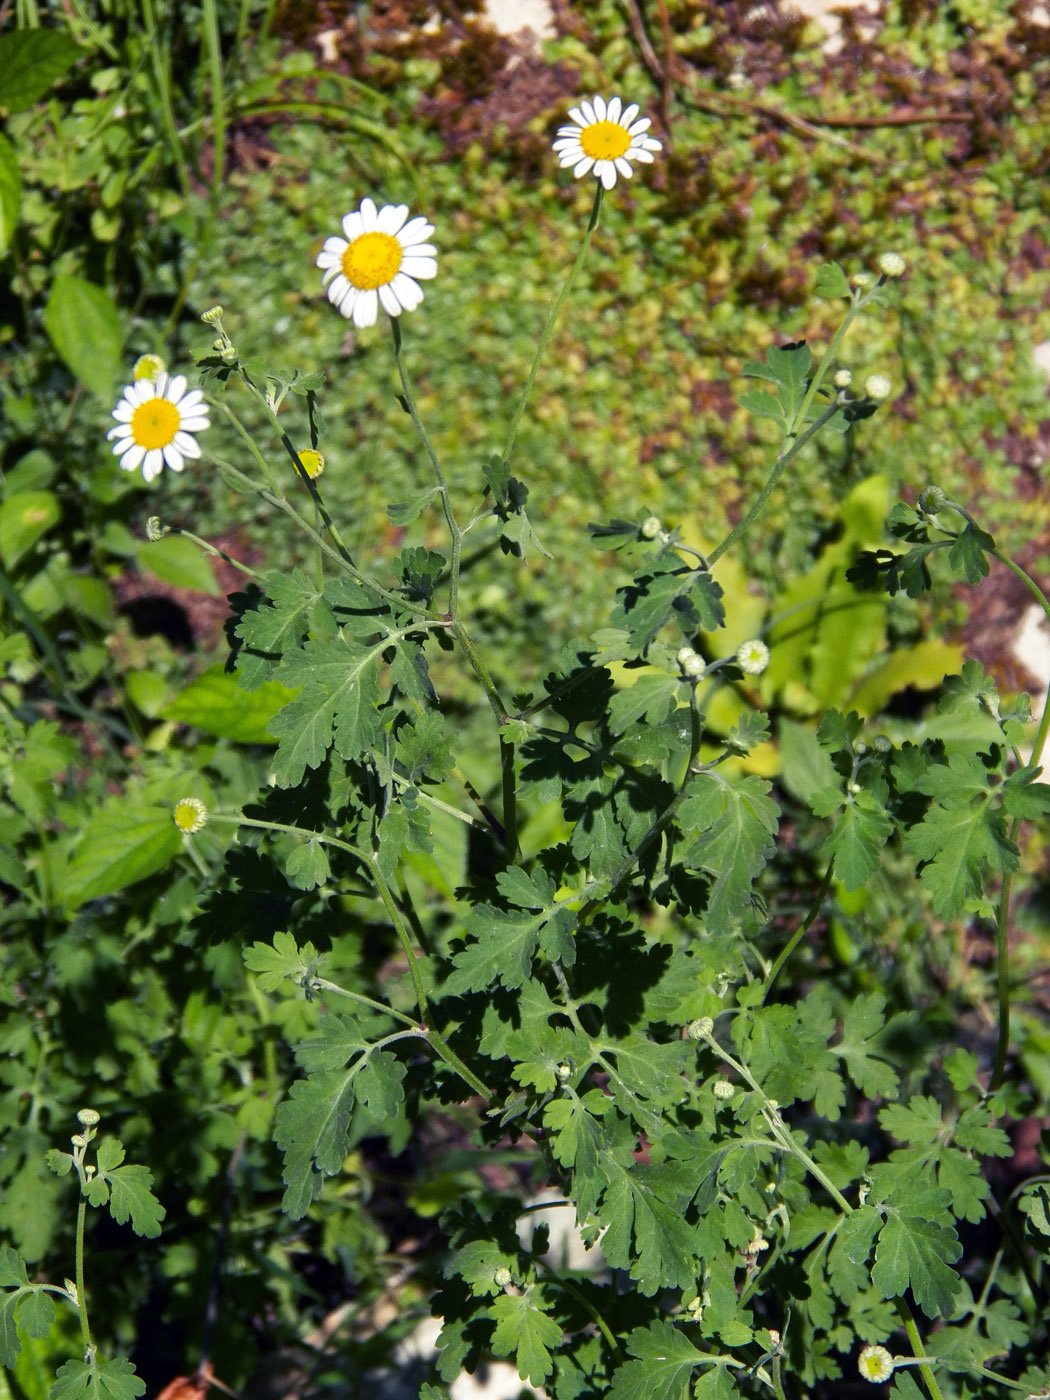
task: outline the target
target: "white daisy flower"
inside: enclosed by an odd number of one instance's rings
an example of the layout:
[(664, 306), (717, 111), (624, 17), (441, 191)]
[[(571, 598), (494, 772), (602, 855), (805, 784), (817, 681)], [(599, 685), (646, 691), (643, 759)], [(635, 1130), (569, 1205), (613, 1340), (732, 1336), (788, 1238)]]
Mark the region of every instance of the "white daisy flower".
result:
[(579, 178), (592, 172), (607, 191), (614, 186), (619, 174), (628, 179), (633, 175), (631, 161), (652, 163), (655, 152), (662, 149), (662, 142), (645, 134), (652, 123), (649, 118), (638, 118), (639, 106), (633, 103), (624, 108), (619, 96), (614, 97), (608, 102), (596, 95), (591, 102), (584, 101), (568, 113), (576, 125), (559, 127), (553, 146), (562, 168), (573, 167), (574, 178)]
[(188, 390), (185, 376), (170, 377), (162, 371), (155, 379), (140, 378), (126, 388), (112, 414), (118, 424), (107, 433), (107, 438), (114, 441), (113, 454), (119, 456), (121, 469), (132, 472), (141, 466), (145, 480), (149, 482), (159, 475), (165, 464), (174, 471), (182, 472), (186, 458), (200, 458), (201, 450), (193, 435), (211, 425), (200, 389)]
[(386, 206), (379, 209), (371, 198), (364, 198), (358, 210), (343, 217), (342, 226), (345, 237), (328, 237), (315, 262), (323, 271), (323, 285), (332, 304), (359, 329), (376, 323), (379, 305), (392, 317), (417, 308), (424, 298), (417, 280), (433, 278), (437, 273), (436, 248), (427, 241), (435, 228), (420, 216), (408, 221), (408, 205)]

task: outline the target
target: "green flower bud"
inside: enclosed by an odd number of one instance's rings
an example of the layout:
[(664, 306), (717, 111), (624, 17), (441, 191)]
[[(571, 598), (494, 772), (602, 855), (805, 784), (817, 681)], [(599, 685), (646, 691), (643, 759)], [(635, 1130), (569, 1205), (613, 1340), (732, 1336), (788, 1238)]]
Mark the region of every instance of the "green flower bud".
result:
[(84, 1127), (92, 1127), (97, 1125), (100, 1121), (100, 1114), (96, 1111), (89, 1108), (81, 1109), (77, 1114), (77, 1121)]
[(221, 320), (224, 314), (222, 305), (214, 305), (201, 314), (201, 321), (206, 324), (211, 325), (217, 325)]
[(706, 665), (702, 657), (692, 647), (684, 646), (676, 653), (676, 659), (684, 675), (692, 679), (700, 679), (706, 671)]
[(840, 389), (848, 388), (852, 382), (853, 376), (852, 372), (848, 369), (839, 369), (833, 376), (833, 382), (834, 386)]
[(687, 1028), (687, 1034), (689, 1038), (697, 1041), (709, 1038), (713, 1032), (714, 1024), (713, 1019), (709, 1017), (703, 1017), (690, 1022)]
[(501, 1266), (494, 1271), (493, 1281), (499, 1288), (504, 1289), (510, 1285), (512, 1281), (512, 1275), (510, 1269), (505, 1266)]
[(882, 400), (889, 398), (892, 392), (892, 382), (888, 377), (882, 374), (872, 374), (865, 381), (865, 392), (871, 399)]
[(730, 1081), (723, 1079), (717, 1079), (712, 1086), (712, 1091), (715, 1098), (722, 1101), (727, 1101), (733, 1097), (735, 1090), (733, 1085)]
[(663, 526), (661, 520), (655, 516), (649, 516), (640, 524), (640, 532), (643, 538), (649, 540), (657, 539), (663, 531)]
[(880, 255), (877, 261), (880, 271), (887, 277), (894, 278), (902, 276), (906, 269), (905, 259), (897, 252), (890, 251)]

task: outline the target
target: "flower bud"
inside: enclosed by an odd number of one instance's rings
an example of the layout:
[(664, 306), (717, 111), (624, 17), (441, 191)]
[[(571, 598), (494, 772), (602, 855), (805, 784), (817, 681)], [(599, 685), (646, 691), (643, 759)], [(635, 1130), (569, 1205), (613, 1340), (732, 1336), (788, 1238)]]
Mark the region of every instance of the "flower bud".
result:
[(151, 516), (147, 519), (146, 526), (146, 531), (147, 539), (152, 542), (156, 542), (169, 533), (169, 527), (164, 526), (158, 516)]
[(571, 1076), (572, 1072), (571, 1068), (568, 1064), (562, 1063), (557, 1066), (555, 1073), (559, 1081), (564, 1082), (568, 1080)]
[(177, 802), (173, 811), (173, 820), (178, 829), (183, 833), (188, 835), (195, 833), (204, 827), (207, 821), (207, 810), (203, 802), (194, 797), (184, 797)]
[(917, 501), (917, 508), (919, 512), (928, 516), (935, 516), (947, 506), (947, 495), (939, 486), (931, 485), (924, 489), (920, 494)]
[(888, 377), (882, 374), (872, 374), (865, 381), (865, 392), (871, 399), (882, 400), (889, 398), (892, 392), (892, 382)]
[(871, 286), (874, 280), (872, 274), (865, 271), (861, 271), (854, 274), (851, 279), (854, 286), (862, 290)]
[(100, 1121), (100, 1114), (95, 1110), (88, 1108), (83, 1108), (77, 1114), (77, 1120), (84, 1128), (96, 1126)]
[(723, 1079), (717, 1079), (712, 1086), (712, 1091), (715, 1098), (722, 1101), (727, 1101), (733, 1097), (735, 1091), (733, 1085), (730, 1081)]
[(692, 679), (700, 679), (706, 671), (706, 664), (701, 656), (692, 647), (684, 646), (676, 653), (676, 659), (684, 675)]
[(155, 381), (166, 371), (166, 363), (159, 355), (148, 353), (139, 357), (134, 364), (132, 374), (135, 381), (143, 379)]
[(512, 1283), (512, 1275), (510, 1269), (505, 1266), (501, 1266), (494, 1271), (493, 1281), (499, 1288), (504, 1289)]
[(663, 530), (663, 526), (661, 521), (658, 517), (651, 515), (641, 522), (640, 531), (643, 538), (649, 540), (657, 539), (661, 534)]
[(858, 1371), (862, 1378), (872, 1383), (882, 1383), (889, 1379), (894, 1370), (894, 1359), (885, 1347), (868, 1345), (861, 1350), (858, 1360)]
[(852, 382), (853, 376), (852, 372), (848, 369), (839, 369), (833, 376), (833, 381), (834, 386), (840, 389), (848, 388)]
[(211, 325), (215, 325), (220, 322), (224, 313), (222, 305), (214, 305), (201, 314), (201, 321), (206, 324)]
[(736, 651), (736, 659), (742, 671), (749, 675), (760, 675), (768, 665), (770, 657), (769, 651), (765, 644), (759, 639), (751, 639), (741, 644)]
[(713, 1032), (714, 1024), (713, 1019), (708, 1016), (691, 1021), (687, 1028), (687, 1034), (689, 1038), (697, 1041), (709, 1038)]
[(877, 261), (880, 271), (887, 277), (894, 278), (902, 276), (906, 269), (906, 261), (898, 252), (890, 251), (880, 255)]
[(312, 480), (320, 476), (324, 470), (325, 460), (322, 454), (314, 449), (308, 448), (299, 451), (298, 456), (303, 469), (308, 477)]

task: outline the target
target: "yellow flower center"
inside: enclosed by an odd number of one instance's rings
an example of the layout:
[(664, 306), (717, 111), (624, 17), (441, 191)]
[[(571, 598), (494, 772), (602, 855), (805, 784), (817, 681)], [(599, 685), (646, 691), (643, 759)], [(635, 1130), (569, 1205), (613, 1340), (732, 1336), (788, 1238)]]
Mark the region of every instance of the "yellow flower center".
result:
[(136, 444), (149, 450), (162, 448), (172, 442), (180, 424), (180, 415), (175, 405), (169, 400), (159, 397), (154, 397), (135, 409), (131, 421), (132, 436)]
[(399, 269), (403, 258), (403, 250), (396, 237), (379, 231), (373, 231), (362, 235), (349, 244), (341, 259), (342, 269), (350, 284), (359, 290), (371, 290), (391, 282)]
[(192, 799), (182, 799), (176, 805), (174, 812), (174, 822), (178, 829), (185, 834), (193, 834), (202, 828), (206, 823), (206, 812), (202, 803)]
[(583, 129), (580, 136), (580, 144), (584, 154), (594, 160), (613, 160), (624, 155), (629, 148), (631, 139), (626, 129), (617, 123), (609, 121), (600, 121)]

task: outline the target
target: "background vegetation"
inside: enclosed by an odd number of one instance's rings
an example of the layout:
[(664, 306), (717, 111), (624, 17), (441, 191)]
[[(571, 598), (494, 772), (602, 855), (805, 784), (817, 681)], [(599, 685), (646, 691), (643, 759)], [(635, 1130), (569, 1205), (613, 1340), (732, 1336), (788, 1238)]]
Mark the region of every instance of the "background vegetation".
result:
[[(1046, 384), (1031, 351), (1050, 335), (1048, 208), (1050, 33), (1030, 3), (885, 3), (867, 16), (843, 15), (840, 47), (786, 8), (696, 0), (559, 7), (556, 36), (535, 50), (496, 34), (470, 4), (364, 6), (347, 19), (323, 7), (93, 1), (66, 7), (18, 2), (0, 32), (1, 405), (0, 824), (3, 942), (0, 952), (0, 1232), (52, 1278), (70, 1268), (68, 1185), (42, 1163), (88, 1103), (150, 1169), (167, 1213), (162, 1238), (146, 1244), (100, 1219), (90, 1242), (92, 1295), (104, 1301), (107, 1342), (130, 1353), (151, 1390), (195, 1369), (207, 1345), (219, 1376), (245, 1394), (354, 1389), (426, 1314), (440, 1261), (436, 1213), (461, 1196), (532, 1189), (533, 1154), (519, 1143), (475, 1160), (457, 1109), (437, 1110), (403, 1142), (361, 1141), (305, 1221), (285, 1218), (271, 1118), (295, 1071), (286, 1045), (308, 1031), (318, 1007), (264, 994), (240, 951), (293, 923), (343, 968), (396, 966), (388, 931), (354, 894), (272, 887), (272, 870), (248, 840), (231, 852), (226, 828), (207, 828), (179, 872), (95, 897), (78, 842), (90, 814), (133, 796), (162, 807), (193, 791), (249, 803), (266, 779), (272, 754), (251, 714), (178, 709), (186, 684), (226, 658), (224, 594), (244, 586), (236, 571), (179, 535), (148, 543), (147, 515), (213, 540), (248, 563), (300, 562), (298, 539), (205, 466), (148, 488), (118, 471), (103, 434), (134, 357), (152, 350), (180, 369), (202, 343), (199, 313), (220, 302), (237, 345), (287, 365), (325, 368), (325, 495), (352, 548), (395, 553), (402, 535), (384, 507), (419, 488), (422, 466), (404, 431), (386, 338), (357, 335), (321, 298), (313, 256), (363, 194), (408, 203), (435, 223), (441, 273), (405, 333), (430, 433), (464, 482), (501, 443), (509, 393), (520, 384), (589, 210), (590, 192), (554, 171), (548, 144), (567, 107), (582, 93), (622, 91), (652, 114), (667, 157), (610, 201), (569, 315), (560, 325), (517, 451), (543, 553), (510, 576), (498, 547), (480, 551), (467, 570), (479, 636), (500, 636), (507, 691), (535, 689), (555, 642), (601, 625), (616, 563), (595, 554), (563, 585), (587, 521), (653, 512), (711, 543), (738, 517), (767, 471), (770, 436), (736, 404), (743, 364), (770, 344), (827, 339), (834, 310), (812, 296), (818, 264), (834, 258), (852, 270), (893, 248), (912, 269), (893, 312), (855, 332), (844, 353), (857, 375), (889, 373), (896, 398), (879, 435), (830, 437), (802, 461), (807, 489), (771, 515), (745, 570), (728, 564), (719, 577), (749, 636), (825, 590), (859, 548), (877, 546), (887, 505), (933, 482), (976, 503), (985, 524), (1037, 574), (1047, 569)], [(923, 611), (906, 599), (781, 627), (762, 695), (782, 726), (755, 765), (797, 791), (808, 719), (831, 704), (919, 723), (965, 643), (1018, 689), (1026, 683), (1002, 645), (1019, 596), (1001, 585), (987, 617), (945, 589)], [(958, 1021), (965, 1045), (989, 1056), (989, 946), (981, 925), (930, 927), (888, 881), (856, 900), (843, 895), (823, 937), (791, 975), (833, 979), (843, 999), (879, 987), (894, 1011), (921, 1004), (930, 1026)], [(1022, 852), (1027, 889), (1015, 929), (1019, 1068), (1030, 1095), (1011, 1170), (1029, 1175), (1048, 1102), (1043, 849), (1033, 838)], [(438, 853), (413, 859), (434, 920), (472, 855), (455, 830), (438, 827)], [(57, 1332), (27, 1346), (7, 1382), (15, 1396), (43, 1396), (71, 1338)], [(219, 1252), (218, 1330), (205, 1337), (205, 1314)], [(216, 426), (215, 452), (236, 455), (235, 436)]]

